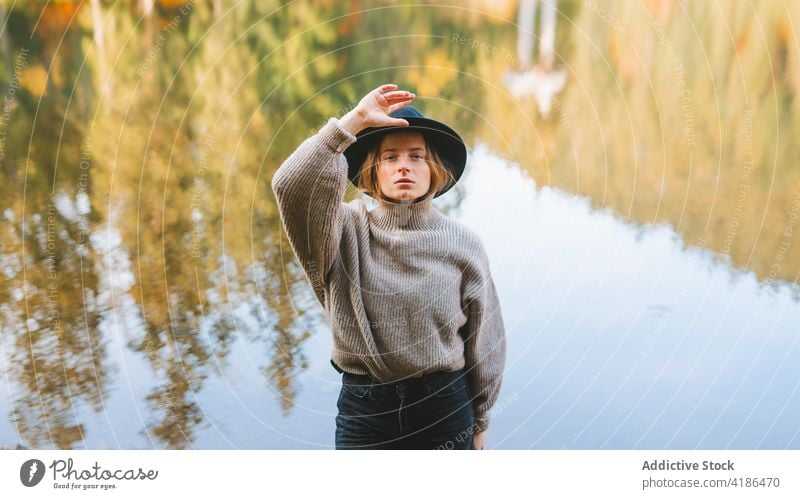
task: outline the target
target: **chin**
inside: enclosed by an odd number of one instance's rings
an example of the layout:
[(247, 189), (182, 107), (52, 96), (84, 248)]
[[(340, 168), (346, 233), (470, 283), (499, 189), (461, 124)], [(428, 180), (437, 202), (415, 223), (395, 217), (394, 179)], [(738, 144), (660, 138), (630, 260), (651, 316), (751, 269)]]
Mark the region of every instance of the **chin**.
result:
[(396, 194), (395, 199), (402, 200), (414, 200), (418, 198), (419, 196), (418, 194), (410, 192), (411, 191), (403, 191)]

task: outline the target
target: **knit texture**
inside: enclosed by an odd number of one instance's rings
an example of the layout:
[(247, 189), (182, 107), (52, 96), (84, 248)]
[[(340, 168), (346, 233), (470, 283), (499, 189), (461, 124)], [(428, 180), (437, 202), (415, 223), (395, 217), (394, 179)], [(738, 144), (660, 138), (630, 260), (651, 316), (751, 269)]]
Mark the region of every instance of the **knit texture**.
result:
[(457, 371), (466, 365), (476, 419), (476, 432), (488, 428), (491, 409), (499, 394), (506, 357), (506, 338), (501, 312), (485, 249), (477, 233), (432, 207), (432, 197), (412, 204), (381, 202), (370, 211), (362, 199), (342, 203), (347, 180), (347, 162), (342, 152), (357, 138), (342, 128), (336, 118), (331, 118), (317, 133), (303, 142), (276, 171), (272, 183), (285, 232), (316, 296), (325, 309), (334, 337), (332, 360), (345, 372), (368, 375), (385, 382), (417, 377), (436, 371)]

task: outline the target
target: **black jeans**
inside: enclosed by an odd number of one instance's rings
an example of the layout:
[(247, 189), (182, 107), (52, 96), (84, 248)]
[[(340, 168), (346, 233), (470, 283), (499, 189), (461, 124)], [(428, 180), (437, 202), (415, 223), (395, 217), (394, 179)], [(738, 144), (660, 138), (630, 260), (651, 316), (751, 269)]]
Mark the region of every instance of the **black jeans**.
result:
[(367, 376), (343, 373), (343, 383), (337, 404), (335, 444), (336, 449), (472, 449), (472, 437), (475, 430), (471, 396), (464, 370), (454, 372), (438, 372), (408, 380), (385, 383)]

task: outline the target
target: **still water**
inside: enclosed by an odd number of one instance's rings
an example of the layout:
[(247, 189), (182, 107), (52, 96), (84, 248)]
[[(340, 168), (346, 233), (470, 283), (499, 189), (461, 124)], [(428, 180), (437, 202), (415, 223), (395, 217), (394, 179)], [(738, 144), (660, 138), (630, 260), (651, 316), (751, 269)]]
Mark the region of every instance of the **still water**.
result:
[(798, 7), (758, 6), (753, 13), (730, 1), (716, 11), (705, 5), (558, 2), (557, 16), (541, 12), (533, 24), (516, 2), (476, 2), (413, 8), (393, 1), (356, 13), (335, 2), (297, 1), (287, 6), (246, 0), (235, 4), (163, 2), (150, 14), (100, 3), (3, 6), (3, 77), (0, 272), (0, 447), (65, 448), (332, 449), (339, 378), (328, 362), (332, 344), (328, 325), (282, 234), (268, 181), (281, 161), (329, 116), (342, 115), (364, 92), (387, 80), (417, 92), (417, 108), (461, 130), (472, 153), (461, 185), (436, 201), (438, 208), (479, 232), (487, 247), (508, 333), (508, 365), (489, 435), (489, 447), (513, 449), (800, 448), (800, 288), (800, 246), (795, 235), (800, 214), (800, 147), (790, 139), (799, 133), (798, 36), (788, 27), (800, 25)]

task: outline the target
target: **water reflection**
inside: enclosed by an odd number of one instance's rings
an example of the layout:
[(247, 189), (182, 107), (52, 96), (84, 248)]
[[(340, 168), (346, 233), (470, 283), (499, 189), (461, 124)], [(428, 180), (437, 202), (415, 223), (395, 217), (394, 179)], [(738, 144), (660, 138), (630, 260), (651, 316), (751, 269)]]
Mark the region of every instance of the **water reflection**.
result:
[(685, 247), (682, 236), (667, 226), (641, 226), (626, 224), (607, 212), (593, 211), (589, 202), (550, 188), (539, 189), (515, 168), (478, 147), (474, 154), (461, 219), (480, 232), (487, 245), (509, 329), (509, 365), (495, 422), (503, 427), (500, 448), (628, 449), (633, 448), (797, 448), (800, 442), (796, 420), (800, 407), (800, 373), (798, 336), (800, 287), (783, 285), (774, 288), (759, 282), (753, 272), (742, 272), (718, 261), (712, 251)]
[[(0, 445), (67, 448), (330, 448), (338, 379), (328, 362), (331, 345), (327, 324), (283, 236), (268, 184), (273, 172), (290, 151), (329, 116), (339, 115), (376, 81), (394, 81), (417, 92), (425, 113), (456, 124), (475, 148), (464, 188), (439, 199), (439, 207), (485, 234), (515, 349), (492, 435), (502, 447), (797, 447), (790, 421), (797, 413), (795, 345), (800, 255), (794, 236), (800, 208), (800, 174), (796, 169), (797, 85), (787, 68), (799, 58), (786, 19), (800, 19), (796, 7), (753, 7), (758, 21), (775, 29), (761, 36), (747, 7), (731, 6), (731, 18), (708, 14), (706, 5), (688, 5), (688, 15), (665, 0), (642, 5), (559, 2), (554, 35), (550, 12), (543, 61), (567, 72), (565, 87), (550, 97), (550, 113), (533, 97), (514, 97), (504, 90), (503, 75), (521, 68), (483, 45), (513, 52), (518, 39), (516, 2), (411, 8), (399, 2), (352, 14), (337, 2), (300, 1), (284, 6), (246, 0), (229, 9), (221, 3), (154, 2), (150, 9), (90, 1), (0, 6), (7, 23), (0, 37), (4, 102), (0, 121), (2, 218), (0, 245), (0, 343), (7, 396), (0, 399)], [(686, 19), (706, 19), (708, 31), (699, 36)], [(514, 161), (509, 167), (487, 150)]]

